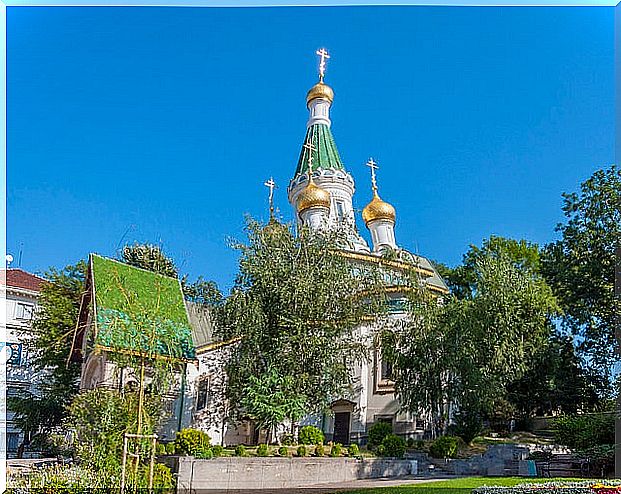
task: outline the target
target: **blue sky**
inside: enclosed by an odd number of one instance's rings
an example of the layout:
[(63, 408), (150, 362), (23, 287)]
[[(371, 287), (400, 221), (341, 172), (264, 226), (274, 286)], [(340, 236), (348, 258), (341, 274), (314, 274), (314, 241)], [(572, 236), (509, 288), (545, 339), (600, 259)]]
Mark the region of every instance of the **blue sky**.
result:
[(7, 251), (17, 259), (22, 248), (22, 267), (35, 272), (72, 263), (92, 252), (113, 256), (120, 244), (136, 240), (161, 243), (191, 277), (202, 275), (228, 288), (236, 271), (236, 255), (227, 245), (227, 237), (242, 238), (243, 214), (267, 217), (267, 191), (262, 182), (272, 175), (279, 185), (275, 199), (284, 219), (293, 219), (286, 192), (306, 129), (305, 93), (316, 80), (316, 49), (325, 45), (331, 53), (326, 79), (336, 92), (332, 113), (333, 132), (344, 163), (357, 182), (356, 207), (361, 209), (371, 197), (366, 159), (372, 155), (380, 165), (378, 178), (382, 197), (397, 207), (397, 242), (411, 250), (454, 266), (468, 247), (493, 234), (545, 243), (555, 238), (554, 227), (562, 219), (561, 192), (572, 191), (596, 169), (614, 161), (614, 8), (315, 7), (311, 8), (7, 8), (7, 13)]

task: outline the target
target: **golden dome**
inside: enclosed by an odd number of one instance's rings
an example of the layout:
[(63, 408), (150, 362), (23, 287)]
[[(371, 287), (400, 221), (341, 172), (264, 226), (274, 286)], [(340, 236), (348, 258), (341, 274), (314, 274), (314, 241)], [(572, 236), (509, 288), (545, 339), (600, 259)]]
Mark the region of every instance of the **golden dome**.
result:
[(312, 207), (324, 207), (329, 209), (331, 201), (329, 192), (315, 184), (312, 177), (307, 186), (303, 189), (298, 198), (297, 205), (297, 211), (300, 213)]
[(395, 222), (396, 216), (395, 208), (390, 204), (382, 200), (375, 190), (374, 192), (374, 196), (370, 203), (363, 209), (362, 213), (363, 219), (367, 225), (372, 221), (382, 219)]
[(327, 85), (322, 82), (318, 82), (308, 91), (306, 99), (308, 105), (314, 99), (318, 98), (322, 98), (327, 99), (332, 104), (334, 97), (334, 93), (331, 87)]

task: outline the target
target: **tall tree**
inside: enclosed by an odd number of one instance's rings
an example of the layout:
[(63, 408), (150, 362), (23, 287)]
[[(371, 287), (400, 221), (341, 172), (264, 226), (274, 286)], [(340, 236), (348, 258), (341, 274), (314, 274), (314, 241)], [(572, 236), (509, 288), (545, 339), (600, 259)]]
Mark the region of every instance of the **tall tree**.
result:
[[(445, 428), (450, 407), (477, 413), (489, 410), (495, 399), (503, 396), (505, 385), (521, 376), (528, 368), (530, 355), (544, 344), (550, 332), (550, 318), (557, 312), (557, 305), (550, 289), (542, 278), (531, 270), (522, 268), (504, 247), (515, 244), (490, 239), (481, 249), (472, 249), (465, 257), (464, 269), (460, 270), (458, 295), (447, 296), (442, 303), (423, 290), (413, 290), (410, 302), (410, 316), (399, 329), (386, 333), (384, 339), (393, 367), (397, 393), (404, 408), (414, 412), (422, 409), (427, 412), (437, 433)], [(530, 246), (522, 245), (520, 249), (528, 254)]]
[(619, 299), (615, 299), (615, 265), (620, 262), (615, 256), (621, 240), (621, 171), (615, 164), (607, 168), (596, 171), (591, 177), (581, 184), (579, 192), (563, 193), (563, 210), (567, 220), (556, 227), (562, 238), (545, 247), (542, 259), (542, 270), (557, 295), (564, 311), (563, 324), (580, 338), (579, 350), (586, 356), (593, 369), (598, 370), (605, 379), (611, 378), (613, 365), (620, 359), (615, 351), (615, 329), (618, 322), (616, 318), (621, 310)]
[[(336, 233), (317, 234), (303, 228), (295, 235), (285, 226), (272, 222), (266, 227), (249, 218), (247, 225), (247, 242), (235, 244), (241, 255), (239, 272), (232, 293), (225, 303), (221, 329), (225, 337), (242, 336), (228, 368), (229, 383), (228, 392), (233, 404), (242, 404), (242, 398), (253, 385), (252, 375), (264, 382), (269, 373), (275, 373), (278, 379), (293, 378), (286, 388), (296, 390), (295, 399), (301, 397), (306, 409), (319, 411), (332, 400), (349, 391), (352, 383), (352, 364), (366, 357), (366, 344), (355, 331), (362, 323), (371, 324), (381, 318), (386, 308), (380, 277), (373, 270), (362, 265), (357, 266), (344, 256), (339, 248), (345, 240)], [(243, 414), (256, 412), (237, 406), (237, 413)]]
[(32, 329), (27, 329), (20, 335), (28, 352), (30, 365), (35, 375), (34, 381), (38, 388), (34, 393), (26, 392), (7, 400), (9, 409), (15, 413), (14, 421), (18, 427), (24, 431), (24, 440), (18, 450), (18, 456), (22, 455), (25, 447), (34, 442), (45, 448), (47, 434), (61, 424), (67, 413), (66, 408), (77, 393), (80, 370), (80, 364), (67, 361), (72, 342), (86, 274), (86, 263), (81, 261), (75, 265), (70, 265), (60, 270), (52, 268), (44, 275), (46, 281), (42, 286), (38, 303), (38, 309), (33, 320)]

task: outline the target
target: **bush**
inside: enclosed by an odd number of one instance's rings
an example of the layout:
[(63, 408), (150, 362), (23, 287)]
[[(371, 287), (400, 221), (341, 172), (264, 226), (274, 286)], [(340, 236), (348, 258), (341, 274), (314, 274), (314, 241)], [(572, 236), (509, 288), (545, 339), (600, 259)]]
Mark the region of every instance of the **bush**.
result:
[(479, 413), (465, 410), (461, 410), (454, 415), (454, 423), (451, 427), (451, 434), (459, 437), (467, 444), (471, 444), (474, 439), (482, 433), (483, 429), (483, 424), (482, 419)]
[(315, 446), (315, 456), (320, 457), (321, 457), (325, 456), (325, 452), (324, 445), (321, 443), (320, 443)]
[(588, 449), (597, 446), (611, 444), (615, 444), (614, 419), (614, 413), (598, 413), (600, 414), (576, 415), (569, 415), (560, 417), (553, 421), (552, 426), (556, 442), (573, 449), (582, 450)]
[(385, 436), (381, 444), (382, 448), (382, 456), (394, 458), (403, 458), (406, 448), (406, 444), (404, 439), (394, 434), (390, 434)]
[(194, 455), (199, 451), (210, 446), (210, 438), (205, 432), (196, 429), (186, 428), (177, 433), (175, 441), (175, 451), (179, 454)]
[(224, 451), (224, 448), (220, 445), (216, 445), (212, 447), (212, 449), (214, 457), (221, 457)]
[(376, 454), (380, 456), (384, 456), (385, 448), (383, 444), (380, 444), (375, 450)]
[(286, 433), (288, 434), (283, 434), (281, 437), (281, 443), (286, 446), (291, 446), (295, 445), (295, 436), (292, 434), (290, 434)]
[(415, 444), (415, 442), (414, 438), (410, 437), (407, 440), (407, 447), (409, 448), (413, 448)]
[(278, 452), (279, 456), (286, 457), (290, 456), (289, 455), (289, 451), (287, 447), (285, 446), (281, 446), (278, 450)]
[(392, 433), (392, 427), (389, 423), (385, 422), (377, 422), (371, 426), (369, 430), (368, 447), (371, 449), (373, 449), (380, 445), (386, 436)]
[(330, 450), (330, 456), (333, 457), (340, 457), (342, 453), (342, 446), (340, 443), (336, 443), (334, 444), (333, 444)]
[(235, 448), (234, 452), (235, 456), (242, 457), (248, 456), (247, 455), (246, 448), (242, 445), (237, 445)]
[(269, 456), (269, 448), (267, 444), (260, 444), (257, 448), (256, 452), (257, 456), (261, 457), (265, 457)]
[(174, 442), (170, 442), (166, 444), (165, 445), (165, 450), (166, 454), (171, 454), (169, 455), (175, 454), (175, 444)]
[(349, 456), (354, 457), (359, 456), (360, 454), (360, 450), (357, 444), (355, 443), (351, 443), (348, 448), (348, 452)]
[(432, 457), (437, 458), (454, 458), (457, 453), (459, 445), (459, 438), (452, 436), (442, 436), (435, 440), (430, 447), (429, 452)]
[(194, 457), (198, 459), (212, 459), (214, 456), (212, 449), (208, 447), (201, 447), (194, 453)]
[(425, 442), (422, 440), (417, 440), (416, 443), (416, 449), (421, 450), (423, 450), (425, 446)]
[(324, 442), (324, 435), (322, 431), (316, 427), (308, 425), (301, 428), (299, 432), (299, 443), (306, 445), (317, 445)]
[(305, 445), (299, 445), (297, 449), (297, 456), (299, 457), (303, 457), (307, 456), (307, 449)]
[(166, 448), (164, 444), (158, 442), (156, 446), (156, 454), (159, 455), (164, 455), (166, 452)]

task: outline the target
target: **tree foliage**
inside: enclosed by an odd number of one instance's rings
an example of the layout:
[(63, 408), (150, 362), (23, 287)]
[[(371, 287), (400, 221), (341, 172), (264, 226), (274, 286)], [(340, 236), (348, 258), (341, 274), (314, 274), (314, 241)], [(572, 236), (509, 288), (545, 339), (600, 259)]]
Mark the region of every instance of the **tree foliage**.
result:
[[(531, 354), (544, 344), (550, 332), (550, 318), (557, 313), (558, 307), (550, 289), (542, 278), (533, 270), (525, 268), (526, 262), (516, 262), (516, 257), (508, 252), (507, 246), (518, 246), (522, 252), (529, 253), (532, 247), (527, 244), (496, 239), (484, 242), (482, 249), (472, 249), (465, 257), (464, 269), (460, 270), (460, 289), (457, 296), (448, 296), (441, 302), (424, 290), (412, 290), (409, 318), (397, 330), (385, 333), (383, 341), (392, 364), (397, 393), (404, 408), (415, 413), (421, 409), (428, 414), (436, 433), (446, 429), (450, 406), (473, 412), (490, 410), (494, 401), (503, 395), (508, 383), (520, 377), (528, 368)], [(530, 255), (525, 257), (530, 265), (532, 261)]]
[(564, 325), (580, 337), (579, 350), (588, 357), (588, 362), (606, 378), (610, 377), (613, 364), (619, 360), (615, 350), (615, 327), (619, 324), (618, 315), (621, 311), (619, 299), (615, 299), (615, 268), (621, 240), (621, 170), (612, 165), (605, 169), (598, 170), (580, 186), (579, 192), (563, 193), (563, 208), (566, 218), (566, 222), (556, 226), (561, 238), (545, 247), (542, 259), (542, 270), (557, 295), (564, 311)]
[(387, 310), (379, 276), (363, 266), (357, 267), (338, 250), (341, 240), (336, 233), (317, 234), (302, 228), (295, 236), (286, 226), (272, 223), (265, 227), (250, 218), (247, 224), (247, 242), (233, 245), (241, 254), (239, 272), (232, 293), (225, 303), (220, 328), (225, 338), (237, 336), (243, 337), (227, 368), (229, 378), (228, 395), (240, 414), (256, 412), (239, 406), (243, 397), (253, 386), (252, 376), (261, 379), (273, 372), (282, 379), (289, 375), (292, 381), (288, 386), (300, 396), (308, 410), (319, 410), (337, 397), (351, 390), (351, 364), (366, 357), (366, 346), (355, 330), (363, 323), (372, 324)]
[(34, 393), (24, 392), (17, 396), (8, 398), (7, 402), (9, 409), (15, 413), (14, 422), (25, 434), (24, 442), (17, 453), (22, 454), (24, 448), (32, 441), (36, 441), (45, 448), (45, 438), (48, 433), (61, 424), (67, 413), (66, 408), (78, 391), (78, 381), (80, 373), (80, 364), (67, 361), (71, 347), (86, 274), (86, 263), (81, 261), (75, 265), (70, 265), (60, 270), (52, 268), (43, 275), (46, 281), (41, 288), (37, 311), (30, 329), (24, 329), (20, 335), (28, 354), (29, 364), (34, 372), (37, 389)]

